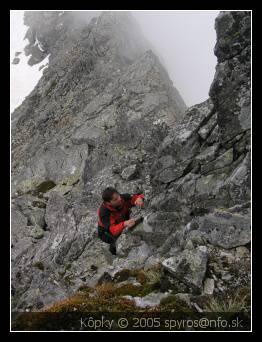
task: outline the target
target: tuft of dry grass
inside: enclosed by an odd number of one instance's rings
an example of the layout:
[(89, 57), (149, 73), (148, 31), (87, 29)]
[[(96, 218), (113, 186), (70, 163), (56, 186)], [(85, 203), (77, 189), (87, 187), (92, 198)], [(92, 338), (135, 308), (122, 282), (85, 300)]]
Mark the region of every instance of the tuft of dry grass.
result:
[(227, 298), (220, 299), (212, 297), (205, 305), (203, 308), (204, 311), (209, 312), (238, 312), (236, 313), (243, 312), (248, 312), (250, 309), (250, 294), (246, 294), (242, 296), (240, 296), (238, 292), (234, 296)]

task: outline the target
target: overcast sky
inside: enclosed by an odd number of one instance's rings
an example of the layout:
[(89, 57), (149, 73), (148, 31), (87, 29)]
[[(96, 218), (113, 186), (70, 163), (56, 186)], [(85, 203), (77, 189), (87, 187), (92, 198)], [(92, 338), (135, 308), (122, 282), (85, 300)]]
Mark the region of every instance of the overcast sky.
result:
[(216, 40), (216, 33), (214, 27), (216, 17), (220, 11), (135, 11), (133, 13), (139, 22), (145, 37), (149, 39), (161, 55), (166, 64), (171, 80), (182, 96), (187, 105), (190, 106), (201, 102), (207, 99), (210, 86), (214, 76), (217, 59), (213, 52)]
[[(220, 11), (131, 11), (139, 23), (144, 35), (155, 47), (164, 61), (171, 80), (182, 96), (187, 105), (190, 106), (202, 102), (208, 98), (208, 92), (215, 73), (215, 67), (217, 60), (213, 52), (216, 40), (216, 35), (214, 27), (215, 19)], [(18, 65), (11, 65), (11, 107), (14, 108), (21, 103), (22, 99), (33, 89), (42, 73), (37, 72), (39, 65), (30, 69), (25, 67), (27, 58), (23, 62), (24, 67), (22, 69), (22, 63)], [(12, 62), (16, 51), (21, 51), (21, 47), (25, 46), (27, 41), (23, 41), (26, 28), (23, 24), (23, 15), (24, 11), (11, 11), (11, 31), (10, 44), (11, 42), (10, 58)]]

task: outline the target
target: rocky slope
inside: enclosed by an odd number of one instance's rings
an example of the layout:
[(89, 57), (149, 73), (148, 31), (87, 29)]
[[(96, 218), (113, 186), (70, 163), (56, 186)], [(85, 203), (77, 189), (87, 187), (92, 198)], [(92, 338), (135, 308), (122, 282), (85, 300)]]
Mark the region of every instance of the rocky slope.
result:
[[(124, 280), (133, 282), (131, 273), (137, 270), (147, 272), (156, 266), (159, 271), (160, 286), (154, 295), (153, 303), (157, 303), (168, 290), (187, 294), (190, 307), (190, 296), (223, 295), (238, 288), (250, 288), (250, 51), (250, 12), (221, 12), (215, 22), (217, 37), (215, 52), (218, 59), (215, 76), (209, 92), (210, 98), (203, 103), (187, 108), (149, 44), (143, 38), (135, 21), (130, 14), (105, 12), (92, 19), (75, 20), (71, 13), (47, 12), (33, 17), (29, 11), (25, 16), (30, 42), (27, 48), (32, 64), (39, 62), (48, 54), (50, 63), (34, 90), (13, 113), (12, 138), (12, 310), (37, 309), (72, 295), (81, 287), (116, 281), (123, 270), (131, 274)], [(96, 210), (101, 200), (101, 190), (108, 185), (114, 185), (121, 192), (143, 192), (146, 196), (146, 206), (143, 210), (144, 222), (133, 230), (122, 234), (118, 241), (119, 254), (115, 259), (108, 255), (107, 247), (96, 238)], [(36, 36), (41, 50), (35, 52)]]

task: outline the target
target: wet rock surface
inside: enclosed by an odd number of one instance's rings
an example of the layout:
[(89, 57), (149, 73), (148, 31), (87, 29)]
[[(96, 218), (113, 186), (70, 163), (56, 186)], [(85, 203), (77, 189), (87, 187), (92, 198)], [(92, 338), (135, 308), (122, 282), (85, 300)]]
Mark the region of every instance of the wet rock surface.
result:
[[(36, 87), (12, 115), (12, 268), (12, 309), (16, 311), (33, 310), (69, 297), (82, 286), (94, 286), (112, 281), (123, 270), (149, 272), (158, 285), (136, 301), (144, 307), (158, 305), (164, 294), (170, 291), (191, 308), (202, 305), (194, 296), (206, 296), (223, 295), (229, 291), (250, 286), (250, 166), (251, 162), (250, 119), (250, 12), (221, 12), (216, 20), (217, 42), (214, 50), (218, 60), (215, 77), (210, 88), (210, 98), (200, 104), (187, 108), (164, 68), (143, 37), (132, 16), (124, 12), (119, 14), (107, 12), (75, 24), (71, 12), (59, 12), (39, 12), (36, 17), (29, 11), (25, 17), (30, 43), (26, 50), (33, 65), (50, 53), (50, 63)], [(132, 217), (143, 216), (145, 220), (132, 230), (126, 230), (117, 241), (118, 256), (109, 255), (108, 246), (97, 238), (97, 209), (101, 202), (101, 190), (108, 186), (114, 186), (122, 193), (145, 193), (145, 207), (141, 211), (133, 207)], [(125, 286), (145, 286), (133, 275)], [(37, 37), (39, 53), (32, 49)], [(158, 265), (163, 265), (156, 271), (151, 270)]]

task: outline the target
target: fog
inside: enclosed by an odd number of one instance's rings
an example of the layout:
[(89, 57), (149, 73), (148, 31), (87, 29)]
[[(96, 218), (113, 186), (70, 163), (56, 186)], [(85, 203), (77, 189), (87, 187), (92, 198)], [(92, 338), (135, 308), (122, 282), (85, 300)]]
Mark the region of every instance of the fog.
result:
[(199, 103), (207, 99), (210, 86), (214, 76), (217, 60), (213, 52), (216, 41), (216, 33), (214, 27), (216, 17), (220, 11), (131, 11), (139, 23), (143, 32), (145, 37), (152, 43), (163, 59), (171, 79), (186, 103), (189, 106)]
[[(217, 60), (213, 52), (216, 41), (216, 34), (214, 26), (216, 17), (220, 12), (216, 10), (196, 11), (130, 11), (137, 21), (144, 36), (154, 47), (154, 52), (158, 54), (159, 58), (166, 68), (171, 79), (183, 98), (187, 106), (191, 106), (207, 99), (210, 86), (213, 79)], [(76, 20), (82, 20), (85, 18), (87, 22), (90, 21), (92, 15), (97, 16), (102, 12), (96, 11), (82, 12), (76, 11), (74, 12)], [(133, 36), (137, 36), (136, 29)]]
[[(188, 107), (201, 102), (208, 98), (208, 92), (215, 73), (215, 67), (217, 60), (213, 52), (216, 40), (216, 35), (214, 27), (216, 17), (220, 11), (131, 11), (139, 24), (143, 34), (148, 41), (153, 45), (161, 60), (166, 68), (173, 83), (183, 98)], [(28, 95), (42, 74), (34, 72), (35, 77), (30, 76), (29, 68), (24, 67), (23, 72), (19, 72), (20, 67), (11, 65), (11, 98), (15, 99), (15, 103), (11, 104), (13, 108), (20, 104), (22, 97)], [(23, 41), (26, 28), (23, 24), (22, 20), (24, 11), (11, 11), (11, 34), (10, 41), (11, 45), (10, 56), (11, 63), (16, 51), (21, 51), (21, 47), (26, 45), (28, 41)], [(82, 17), (86, 16), (90, 20), (90, 16), (97, 16), (100, 11), (84, 11), (80, 13), (78, 10), (76, 14)], [(33, 79), (30, 84), (29, 78)]]

